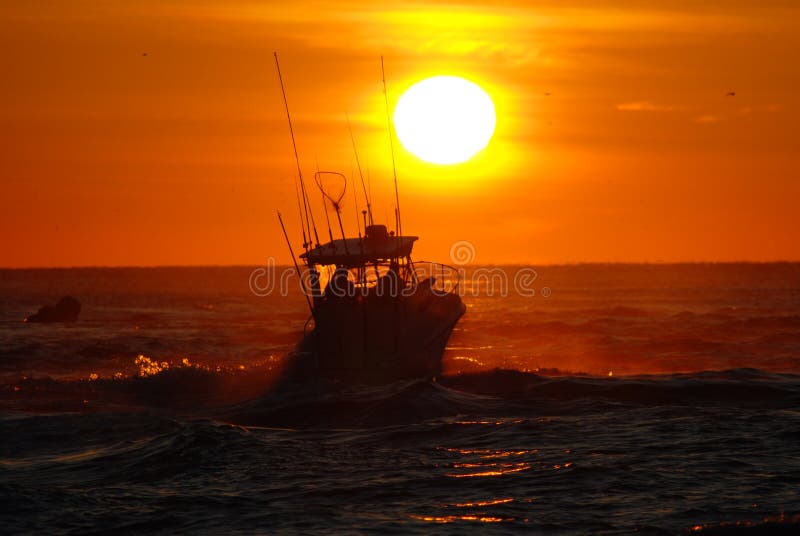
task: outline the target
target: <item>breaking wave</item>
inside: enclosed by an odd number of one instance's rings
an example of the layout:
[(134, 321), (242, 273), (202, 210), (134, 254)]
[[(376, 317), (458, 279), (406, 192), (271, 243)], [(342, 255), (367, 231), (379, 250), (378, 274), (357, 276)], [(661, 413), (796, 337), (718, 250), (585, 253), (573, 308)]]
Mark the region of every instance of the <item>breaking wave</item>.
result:
[(697, 407), (782, 409), (800, 406), (800, 376), (767, 372), (749, 368), (679, 374), (603, 377), (565, 373), (552, 369), (545, 374), (500, 369), (444, 376), (435, 381), (407, 381), (376, 387), (347, 387), (323, 379), (299, 384), (282, 383), (272, 368), (220, 369), (188, 364), (171, 367), (149, 361), (142, 364), (144, 372), (134, 377), (67, 380), (48, 378), (24, 378), (2, 387), (0, 398), (6, 409), (36, 411), (107, 411), (144, 409), (179, 410), (200, 417), (209, 417), (239, 424), (301, 428), (311, 426), (377, 426), (412, 423), (464, 415), (513, 415), (580, 414), (630, 407)]

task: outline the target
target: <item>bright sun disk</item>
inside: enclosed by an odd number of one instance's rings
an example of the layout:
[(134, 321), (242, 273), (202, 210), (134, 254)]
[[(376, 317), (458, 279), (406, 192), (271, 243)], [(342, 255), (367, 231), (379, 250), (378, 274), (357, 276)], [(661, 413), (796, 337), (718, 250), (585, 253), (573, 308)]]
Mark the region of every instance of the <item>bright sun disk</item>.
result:
[(464, 162), (487, 146), (495, 130), (496, 118), (494, 105), (490, 97), (480, 86), (463, 78), (452, 76), (435, 76), (421, 81), (410, 87), (398, 100), (394, 113), (394, 123), (396, 132), (402, 146), (424, 161), (437, 164), (455, 164)]

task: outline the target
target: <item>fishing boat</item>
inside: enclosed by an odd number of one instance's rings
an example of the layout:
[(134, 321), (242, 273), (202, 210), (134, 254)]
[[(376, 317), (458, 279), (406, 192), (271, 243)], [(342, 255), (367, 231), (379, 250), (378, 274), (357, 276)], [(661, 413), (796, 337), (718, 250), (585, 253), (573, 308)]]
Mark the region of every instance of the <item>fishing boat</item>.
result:
[[(320, 241), (308, 191), (302, 173), (284, 86), (276, 54), (275, 58), (297, 165), (297, 197), (303, 241), (303, 253), (296, 257), (281, 213), (278, 217), (310, 311), (302, 339), (292, 354), (284, 376), (294, 381), (321, 378), (347, 383), (378, 384), (402, 380), (436, 378), (442, 371), (441, 360), (450, 334), (466, 309), (458, 293), (460, 274), (455, 268), (439, 263), (412, 260), (412, 250), (418, 236), (403, 235), (393, 149), (391, 147), (395, 189), (394, 230), (374, 221), (370, 195), (365, 183), (351, 129), (351, 133), (366, 209), (356, 213), (357, 236), (347, 236), (342, 220), (342, 203), (348, 184), (347, 176), (339, 172), (318, 170), (314, 175), (314, 181), (322, 194), (329, 241)], [(336, 215), (341, 238), (334, 238), (328, 206)]]
[(312, 308), (309, 330), (296, 349), (288, 373), (295, 378), (322, 377), (339, 381), (372, 384), (419, 378), (428, 379), (441, 374), (441, 359), (451, 332), (466, 309), (458, 293), (458, 270), (436, 263), (411, 261), (411, 251), (417, 236), (398, 236), (388, 233), (384, 225), (368, 225), (364, 236), (357, 238), (342, 238), (318, 246), (299, 256), (305, 263)]

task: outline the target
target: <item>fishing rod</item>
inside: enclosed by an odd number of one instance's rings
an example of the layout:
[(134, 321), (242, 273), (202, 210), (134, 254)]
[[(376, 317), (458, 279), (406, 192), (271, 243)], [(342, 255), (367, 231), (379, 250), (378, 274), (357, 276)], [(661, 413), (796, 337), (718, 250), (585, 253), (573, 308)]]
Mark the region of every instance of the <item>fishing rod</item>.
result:
[(353, 189), (354, 205), (357, 227), (357, 231), (359, 239), (361, 239), (362, 235), (361, 234), (361, 224), (358, 216), (359, 214), (357, 197), (356, 190), (354, 187)]
[[(364, 253), (364, 244), (362, 238), (361, 230), (361, 226), (359, 218), (359, 214), (357, 196), (356, 188), (353, 188), (354, 205), (355, 213), (355, 219), (357, 224), (357, 228), (358, 240), (360, 253), (363, 257)], [(366, 277), (366, 273), (360, 268), (360, 272), (365, 280)], [(364, 230), (366, 234), (366, 211), (364, 211), (365, 215), (365, 228)], [(363, 177), (362, 179), (362, 185), (363, 183)], [(352, 176), (352, 169), (351, 174)]]
[[(362, 171), (354, 137), (348, 113), (345, 113), (349, 132), (352, 144), (356, 162), (365, 198), (370, 225), (374, 224), (371, 208), (371, 202), (370, 197), (367, 191), (366, 185)], [(355, 187), (354, 190), (354, 196), (355, 194)]]
[(389, 138), (394, 183), (396, 199), (397, 222), (396, 223), (396, 233), (399, 237), (402, 233), (402, 230), (400, 217), (399, 194), (393, 143), (392, 128), (389, 109), (388, 98), (388, 93), (386, 83), (384, 64), (384, 59), (381, 55), (381, 66), (382, 78), (385, 102), (385, 106), (387, 121), (387, 127)]
[[(334, 239), (328, 213), (327, 205), (325, 201), (326, 199), (325, 193), (320, 187), (320, 192), (326, 220), (327, 226), (329, 233), (329, 237), (332, 245)], [(319, 173), (319, 167), (318, 162), (316, 168), (317, 173)], [(316, 175), (315, 177), (315, 183), (316, 181)]]
[(288, 247), (289, 249), (292, 260), (300, 281), (301, 288), (305, 297), (312, 316), (316, 323), (316, 315), (308, 293), (306, 289), (305, 283), (300, 270), (291, 245), (280, 211), (277, 211), (277, 215)]
[[(316, 245), (320, 244), (313, 213), (311, 208), (302, 174), (290, 113), (284, 84), (279, 64), (277, 52), (274, 52), (274, 58), (281, 88), (293, 147), (303, 200), (307, 227), (309, 230), (309, 239), (312, 227), (313, 228)], [(311, 217), (311, 222), (309, 225), (309, 212)]]
[(308, 243), (309, 241), (306, 236), (306, 231), (303, 219), (303, 215), (302, 208), (300, 200), (300, 194), (297, 179), (295, 176), (295, 190), (299, 215), (301, 225), (303, 240), (303, 248), (307, 250)]
[[(311, 228), (313, 229), (316, 242), (315, 241), (316, 246), (320, 246), (320, 242), (314, 218), (313, 211), (311, 208), (311, 203), (310, 196), (306, 193), (306, 202), (308, 215), (309, 213), (311, 217)], [(309, 230), (309, 242), (311, 245), (311, 230)]]
[(329, 233), (329, 237), (331, 243), (335, 239), (333, 238), (332, 229), (329, 218), (327, 206), (325, 203), (325, 199), (324, 194), (321, 194), (321, 197), (324, 208), (326, 222)]
[(367, 167), (366, 171), (367, 181), (367, 185), (370, 199), (373, 199), (373, 196), (371, 184), (371, 177), (369, 167)]

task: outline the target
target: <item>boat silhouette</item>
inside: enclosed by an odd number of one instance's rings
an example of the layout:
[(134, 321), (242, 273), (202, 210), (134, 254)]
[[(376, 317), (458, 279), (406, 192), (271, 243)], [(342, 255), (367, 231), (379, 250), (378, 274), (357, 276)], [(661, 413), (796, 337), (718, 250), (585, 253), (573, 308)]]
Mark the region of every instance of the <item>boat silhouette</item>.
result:
[[(444, 264), (412, 260), (412, 249), (418, 237), (403, 234), (387, 97), (386, 103), (395, 187), (394, 231), (374, 221), (370, 196), (358, 163), (366, 210), (361, 211), (364, 230), (356, 212), (357, 236), (347, 236), (342, 221), (342, 204), (348, 181), (344, 174), (333, 171), (316, 171), (314, 180), (322, 194), (329, 240), (321, 242), (300, 164), (285, 90), (276, 53), (275, 58), (297, 165), (297, 198), (303, 241), (303, 253), (296, 257), (280, 211), (278, 217), (310, 311), (302, 339), (290, 356), (284, 377), (292, 380), (327, 379), (339, 382), (372, 384), (411, 379), (429, 379), (440, 375), (442, 356), (451, 332), (466, 309), (458, 293), (460, 272)], [(333, 208), (342, 238), (334, 238), (327, 205)], [(357, 164), (358, 155), (351, 129), (351, 136)]]
[(316, 247), (299, 256), (305, 262), (306, 286), (311, 295), (312, 312), (303, 339), (294, 351), (288, 374), (295, 379), (321, 377), (349, 383), (386, 383), (399, 380), (437, 377), (441, 372), (441, 360), (449, 335), (466, 309), (458, 293), (458, 270), (438, 263), (412, 261), (411, 254), (417, 236), (398, 236), (388, 233), (384, 225), (368, 225), (364, 237), (339, 239)]

